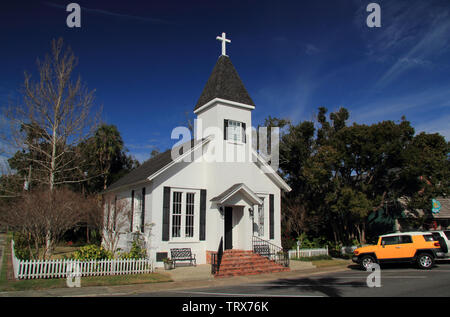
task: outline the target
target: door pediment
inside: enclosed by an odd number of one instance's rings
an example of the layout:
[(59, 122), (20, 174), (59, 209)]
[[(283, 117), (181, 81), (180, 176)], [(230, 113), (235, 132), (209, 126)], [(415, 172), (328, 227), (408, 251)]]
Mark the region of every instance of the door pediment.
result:
[(261, 205), (263, 202), (256, 193), (252, 191), (249, 187), (242, 183), (239, 183), (232, 186), (219, 195), (211, 199), (211, 201), (216, 203), (219, 205), (241, 205), (246, 202), (252, 205)]

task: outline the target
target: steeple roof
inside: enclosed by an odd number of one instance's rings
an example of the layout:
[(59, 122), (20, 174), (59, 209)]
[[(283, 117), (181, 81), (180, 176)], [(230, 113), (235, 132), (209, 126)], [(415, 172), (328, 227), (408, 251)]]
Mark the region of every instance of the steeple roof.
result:
[(238, 74), (229, 57), (225, 55), (221, 55), (218, 60), (208, 80), (196, 105), (194, 111), (215, 98), (219, 98), (254, 106), (254, 103), (247, 91)]

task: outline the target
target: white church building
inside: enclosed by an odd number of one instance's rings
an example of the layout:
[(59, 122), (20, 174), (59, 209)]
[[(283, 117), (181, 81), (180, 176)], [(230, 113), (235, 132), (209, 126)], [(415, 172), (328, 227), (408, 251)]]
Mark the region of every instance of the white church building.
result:
[(211, 252), (216, 252), (222, 240), (223, 250), (253, 250), (252, 242), (255, 236), (281, 248), (281, 191), (291, 191), (290, 187), (264, 159), (253, 149), (252, 116), (255, 106), (230, 59), (225, 52), (226, 39), (224, 33), (218, 39), (222, 41), (222, 54), (218, 59), (194, 109), (196, 117), (195, 133), (191, 140), (181, 140), (174, 148), (153, 157), (110, 186), (103, 194), (104, 198), (105, 222), (109, 221), (116, 205), (120, 200), (128, 206), (127, 224), (118, 229), (120, 233), (118, 245), (122, 250), (129, 250), (135, 233), (140, 233), (145, 238), (148, 257), (153, 260), (157, 267), (163, 265), (162, 259), (170, 256), (170, 250), (176, 248), (190, 248), (195, 255), (197, 264), (204, 264), (209, 262)]

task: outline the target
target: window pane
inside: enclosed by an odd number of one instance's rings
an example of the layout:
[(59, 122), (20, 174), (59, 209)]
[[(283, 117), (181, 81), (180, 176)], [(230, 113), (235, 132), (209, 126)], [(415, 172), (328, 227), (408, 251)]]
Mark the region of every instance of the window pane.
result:
[(441, 237), (440, 233), (436, 232), (433, 232), (432, 234), (434, 238), (435, 241), (438, 241)]
[(242, 138), (242, 134), (241, 130), (242, 124), (243, 123), (231, 120), (228, 120), (228, 131), (227, 129), (228, 140), (231, 140), (240, 142)]
[(389, 237), (383, 237), (382, 240), (382, 244), (383, 242), (386, 246), (387, 245), (399, 244), (399, 236), (391, 236)]
[(193, 193), (187, 193), (186, 196), (186, 218), (185, 233), (185, 237), (193, 237), (194, 235), (194, 209), (195, 205), (194, 204), (194, 200), (195, 194)]
[(172, 237), (180, 237), (181, 235), (181, 206), (182, 208), (181, 201), (182, 193), (180, 192), (173, 192), (173, 196), (172, 215)]
[(426, 242), (427, 241), (434, 241), (434, 239), (433, 235), (429, 234), (431, 235), (425, 235), (423, 236)]
[(258, 205), (259, 219), (259, 236), (262, 237), (264, 236), (264, 199), (263, 197), (260, 197), (261, 200), (263, 200), (263, 205), (262, 203), (259, 207)]
[(404, 244), (408, 243), (412, 243), (412, 237), (410, 236), (400, 236), (400, 243)]

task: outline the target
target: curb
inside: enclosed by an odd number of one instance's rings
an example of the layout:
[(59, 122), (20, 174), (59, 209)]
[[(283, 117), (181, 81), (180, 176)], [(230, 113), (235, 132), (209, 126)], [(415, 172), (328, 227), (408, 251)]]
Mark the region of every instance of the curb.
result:
[(246, 276), (240, 276), (218, 279), (204, 279), (189, 281), (179, 281), (143, 284), (134, 284), (111, 286), (93, 286), (77, 288), (59, 288), (40, 290), (14, 291), (4, 292), (0, 292), (0, 297), (74, 297), (119, 296), (136, 295), (142, 293), (152, 293), (177, 290), (226, 286), (261, 282), (273, 281), (281, 279), (291, 279), (314, 275), (343, 271), (349, 270), (348, 265), (339, 265), (320, 268), (316, 268), (286, 272)]

